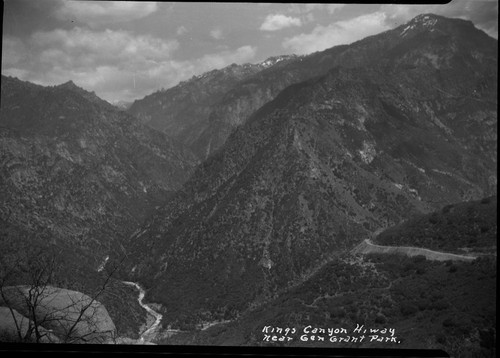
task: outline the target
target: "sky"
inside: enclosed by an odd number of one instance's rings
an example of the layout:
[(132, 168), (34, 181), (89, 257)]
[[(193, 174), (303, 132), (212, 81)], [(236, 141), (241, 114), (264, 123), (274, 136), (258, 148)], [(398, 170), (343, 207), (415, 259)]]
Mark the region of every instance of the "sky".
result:
[(258, 63), (269, 57), (287, 54), (307, 54), (342, 44), (348, 44), (358, 40), (400, 26), (420, 13), (432, 13), (469, 20), (492, 37), (498, 38), (498, 0), (455, 0), (443, 5), (420, 5), (313, 3), (216, 3), (101, 1), (34, 0), (4, 0), (2, 43), (2, 74), (43, 85), (56, 85), (70, 81), (112, 103), (139, 99), (158, 90), (169, 88), (196, 75), (233, 64)]

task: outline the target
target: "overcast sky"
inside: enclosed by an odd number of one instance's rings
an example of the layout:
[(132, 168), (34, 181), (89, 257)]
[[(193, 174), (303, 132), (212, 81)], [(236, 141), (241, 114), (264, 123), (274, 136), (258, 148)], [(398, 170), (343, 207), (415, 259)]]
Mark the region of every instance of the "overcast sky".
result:
[(269, 57), (284, 54), (305, 54), (341, 44), (347, 44), (360, 39), (401, 25), (420, 13), (433, 13), (470, 20), (491, 36), (498, 38), (498, 0), (453, 0), (447, 5), (384, 5), (338, 4), (190, 3), (107, 1), (28, 0), (4, 0), (2, 55), (2, 74), (44, 85), (56, 85), (69, 80), (111, 102), (121, 100), (132, 101), (162, 88), (169, 88), (198, 74), (235, 63), (258, 63)]

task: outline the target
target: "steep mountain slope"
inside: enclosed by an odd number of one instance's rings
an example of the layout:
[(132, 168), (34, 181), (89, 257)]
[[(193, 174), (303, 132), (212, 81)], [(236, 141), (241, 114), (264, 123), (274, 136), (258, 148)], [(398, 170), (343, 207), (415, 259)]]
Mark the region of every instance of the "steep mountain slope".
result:
[[(423, 257), (409, 257), (397, 254), (377, 254), (361, 255), (348, 253), (328, 263), (309, 279), (260, 307), (245, 313), (233, 322), (217, 325), (206, 330), (179, 334), (160, 342), (166, 344), (298, 346), (318, 347), (397, 348), (443, 349), (453, 357), (488, 357), (494, 355), (494, 340), (496, 329), (496, 259), (493, 255), (483, 256), (471, 262), (427, 260)], [(491, 198), (483, 203), (469, 202), (453, 205), (455, 220), (467, 222), (471, 226), (481, 225), (490, 232), (496, 232), (496, 222), (483, 218), (496, 216), (497, 209)], [(394, 328), (397, 342), (378, 342), (366, 334), (364, 341), (359, 341), (360, 335), (352, 331), (358, 323), (368, 329)], [(306, 340), (300, 339), (308, 325), (321, 328), (346, 328), (347, 334), (317, 334), (313, 342), (311, 333), (305, 334)], [(409, 233), (416, 229), (424, 230), (431, 236), (440, 234), (440, 225), (428, 226), (425, 222), (419, 221), (425, 226), (412, 225)], [(461, 210), (460, 207), (475, 208), (483, 214), (470, 217), (470, 210)], [(477, 231), (469, 236), (482, 242), (482, 234)], [(337, 339), (349, 337), (358, 337), (358, 342), (342, 341)], [(391, 227), (378, 236), (382, 237), (396, 229)], [(434, 248), (429, 240), (430, 247), (421, 242), (419, 248)], [(283, 333), (270, 330), (281, 326)], [(331, 336), (336, 336), (337, 341), (330, 341)], [(432, 214), (442, 216), (441, 210)], [(318, 336), (324, 337), (324, 341), (318, 341)], [(277, 340), (285, 335), (284, 341)]]
[(2, 76), (1, 129), (2, 167), (0, 192), (3, 199), (1, 209), (2, 218), (33, 232), (41, 228), (49, 230), (55, 241), (65, 241), (89, 251), (100, 262), (107, 250), (117, 250), (120, 246), (119, 241), (136, 227), (147, 214), (165, 197), (167, 192), (175, 190), (184, 182), (197, 160), (188, 151), (162, 134), (135, 123), (132, 117), (116, 110), (108, 103), (70, 83), (54, 87), (43, 87)]
[[(175, 324), (232, 317), (245, 309), (262, 303), (307, 277), (323, 262), (354, 246), (371, 233), (417, 214), (454, 202), (479, 198), (496, 192), (496, 79), (496, 41), (478, 30), (462, 41), (460, 27), (469, 23), (437, 17), (435, 22), (447, 22), (441, 27), (424, 26), (413, 36), (401, 36), (401, 28), (362, 41), (343, 59), (363, 57), (387, 37), (398, 38), (397, 46), (407, 50), (395, 51), (389, 56), (379, 47), (384, 59), (369, 66), (336, 66), (325, 75), (287, 87), (273, 100), (254, 113), (249, 120), (232, 134), (222, 149), (200, 165), (181, 191), (132, 238), (132, 251), (136, 254), (131, 273), (148, 287), (151, 300), (165, 304), (167, 308), (166, 323)], [(401, 45), (419, 35), (419, 40), (406, 47)]]
[[(124, 256), (123, 242), (150, 212), (185, 181), (197, 162), (196, 158), (190, 151), (163, 134), (136, 123), (135, 118), (117, 110), (107, 102), (69, 82), (56, 87), (43, 87), (9, 77), (1, 76), (0, 133), (0, 201), (1, 279), (5, 279), (7, 256), (15, 265), (19, 257), (26, 254), (26, 247), (41, 247), (30, 260), (37, 258), (40, 253), (54, 252), (58, 264), (54, 273), (55, 285), (91, 294), (100, 286), (104, 273), (95, 272), (106, 256), (111, 255), (119, 260)], [(114, 291), (102, 299), (119, 327), (119, 335), (138, 329), (126, 320), (139, 322), (144, 318), (136, 313), (142, 310), (137, 303), (135, 290), (122, 287), (113, 281)], [(21, 267), (17, 267), (9, 285), (25, 284)], [(124, 294), (128, 289), (131, 294), (129, 301)], [(124, 320), (119, 316), (129, 311)], [(121, 306), (122, 311), (117, 310), (117, 304)]]
[(162, 131), (192, 148), (203, 159), (211, 150), (192, 144), (198, 140), (201, 133), (205, 131), (210, 124), (211, 113), (216, 104), (221, 101), (226, 93), (235, 87), (238, 83), (270, 66), (282, 61), (288, 61), (294, 58), (285, 56), (280, 58), (271, 58), (263, 63), (254, 65), (250, 64), (239, 65), (233, 64), (220, 70), (214, 70), (193, 78), (169, 89), (156, 92), (140, 100), (135, 101), (129, 109), (129, 113), (139, 118), (141, 122), (151, 127)]

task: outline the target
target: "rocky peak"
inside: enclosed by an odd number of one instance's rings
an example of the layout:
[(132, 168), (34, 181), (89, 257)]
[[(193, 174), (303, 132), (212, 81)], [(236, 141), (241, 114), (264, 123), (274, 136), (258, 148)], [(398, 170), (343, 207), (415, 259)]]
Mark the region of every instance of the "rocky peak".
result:
[(451, 35), (464, 34), (464, 31), (469, 32), (477, 30), (471, 21), (455, 18), (449, 18), (429, 13), (425, 14), (420, 14), (405, 24), (396, 29), (401, 37), (407, 37), (411, 34), (416, 34), (424, 32), (446, 34)]
[(94, 91), (88, 91), (83, 88), (78, 86), (71, 80), (64, 83), (53, 87), (56, 92), (62, 91), (66, 93), (73, 93), (77, 95), (79, 99), (83, 99), (93, 104), (102, 106), (108, 109), (112, 109), (112, 105), (106, 101), (98, 97)]
[(274, 56), (268, 58), (264, 61), (258, 64), (267, 68), (268, 67), (274, 66), (276, 64), (285, 60), (295, 59), (299, 57), (299, 56), (298, 56), (294, 54), (290, 55)]
[(71, 80), (68, 81), (56, 87), (62, 88), (71, 89), (79, 89), (79, 87)]

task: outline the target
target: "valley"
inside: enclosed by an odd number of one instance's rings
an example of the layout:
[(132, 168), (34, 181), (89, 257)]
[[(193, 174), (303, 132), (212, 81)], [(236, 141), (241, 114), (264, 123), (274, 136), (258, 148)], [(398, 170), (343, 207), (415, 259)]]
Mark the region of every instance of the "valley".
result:
[[(442, 349), (457, 357), (491, 357), (496, 351), (497, 165), (497, 103), (498, 41), (466, 20), (425, 13), (388, 30), (357, 41), (308, 54), (275, 56), (256, 63), (234, 64), (209, 71), (134, 101), (116, 100), (113, 105), (70, 81), (54, 86), (43, 86), (2, 74), (0, 116), (0, 342), (96, 343), (139, 345)], [(361, 339), (361, 326), (378, 337)]]

